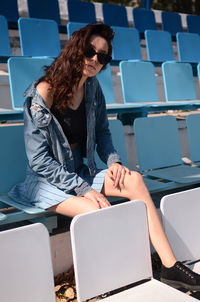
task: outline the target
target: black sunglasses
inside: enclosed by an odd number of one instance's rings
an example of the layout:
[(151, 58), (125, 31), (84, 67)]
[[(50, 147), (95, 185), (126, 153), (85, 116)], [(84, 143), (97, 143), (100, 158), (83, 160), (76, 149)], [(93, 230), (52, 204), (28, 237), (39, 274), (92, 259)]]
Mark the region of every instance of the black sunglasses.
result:
[(90, 58), (95, 57), (93, 56), (97, 55), (98, 60), (100, 64), (105, 65), (113, 58), (109, 55), (104, 53), (98, 52), (96, 52), (94, 48), (92, 46), (88, 46), (88, 47), (84, 52), (85, 57)]

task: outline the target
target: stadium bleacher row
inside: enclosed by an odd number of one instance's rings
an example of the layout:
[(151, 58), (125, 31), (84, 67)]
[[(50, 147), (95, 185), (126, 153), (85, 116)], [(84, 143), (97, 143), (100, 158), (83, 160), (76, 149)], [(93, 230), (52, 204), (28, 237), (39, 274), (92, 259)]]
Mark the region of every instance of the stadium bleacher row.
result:
[[(146, 54), (147, 60), (154, 62), (156, 64), (169, 60), (175, 60), (175, 50), (177, 53), (178, 61), (185, 62), (198, 63), (200, 60), (200, 36), (196, 33), (192, 33), (178, 32), (176, 35), (176, 43), (172, 42), (171, 34), (167, 31), (146, 29), (145, 34)], [(45, 56), (56, 57), (59, 55), (61, 48), (58, 27), (56, 22), (52, 20), (29, 18), (19, 18), (18, 23), (20, 42), (21, 54), (24, 56)], [(144, 59), (144, 55), (142, 53), (142, 46), (139, 37), (139, 31), (135, 28), (112, 26), (115, 33), (115, 36), (113, 42), (113, 58), (112, 63), (121, 61), (122, 60), (139, 60)], [(4, 16), (0, 16), (1, 39), (0, 54), (1, 61), (5, 62), (7, 58), (12, 55), (10, 43), (8, 27), (6, 18)], [(88, 23), (73, 22), (69, 22), (66, 27), (67, 29), (67, 34), (66, 38), (71, 36), (73, 32), (87, 24)], [(30, 31), (35, 37), (33, 41)]]
[[(132, 9), (133, 24), (130, 24), (127, 15), (127, 8), (123, 6), (105, 3), (102, 3), (102, 16), (105, 23), (112, 26), (133, 27), (137, 28), (140, 32), (144, 32), (147, 29), (156, 29), (157, 27), (154, 11), (149, 9), (138, 8), (138, 7)], [(51, 19), (56, 21), (60, 28), (62, 28), (61, 19), (61, 14), (59, 0), (45, 0), (41, 2), (38, 0), (26, 0), (27, 10), (27, 16), (31, 18), (36, 18)], [(97, 18), (94, 4), (90, 2), (75, 0), (67, 0), (66, 3), (68, 21), (73, 22), (84, 22), (92, 23), (97, 21)], [(163, 11), (161, 14), (162, 29), (168, 31), (173, 35), (183, 31), (183, 23), (181, 19), (181, 14), (172, 12)], [(19, 9), (19, 2), (16, 0), (9, 0), (7, 1), (2, 1), (0, 8), (0, 14), (6, 17), (9, 23), (9, 28), (17, 28), (17, 22), (20, 16)], [(199, 33), (200, 29), (199, 28), (200, 16), (186, 15), (187, 32)], [(66, 28), (60, 30), (66, 32)]]

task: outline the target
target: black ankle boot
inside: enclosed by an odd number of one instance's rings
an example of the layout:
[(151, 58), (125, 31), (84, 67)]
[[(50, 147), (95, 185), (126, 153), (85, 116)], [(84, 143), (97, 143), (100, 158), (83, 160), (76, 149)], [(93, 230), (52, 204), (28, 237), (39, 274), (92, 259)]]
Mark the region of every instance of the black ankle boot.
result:
[(191, 270), (181, 262), (177, 261), (174, 265), (174, 266), (170, 268), (166, 268), (166, 267), (162, 265), (161, 270), (161, 276), (160, 280), (164, 283), (171, 286), (175, 288), (178, 288), (182, 287), (186, 289), (191, 290), (200, 291), (200, 275), (196, 273)]

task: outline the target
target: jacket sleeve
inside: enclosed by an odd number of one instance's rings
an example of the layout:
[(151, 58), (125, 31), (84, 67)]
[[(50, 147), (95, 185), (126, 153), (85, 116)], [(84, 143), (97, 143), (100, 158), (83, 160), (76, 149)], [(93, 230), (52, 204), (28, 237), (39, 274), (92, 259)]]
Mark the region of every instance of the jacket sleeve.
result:
[(82, 196), (92, 189), (87, 182), (86, 182), (80, 177), (75, 173), (70, 173), (66, 167), (58, 162), (54, 157), (52, 153), (48, 139), (46, 133), (45, 127), (45, 123), (48, 123), (48, 114), (45, 114), (40, 111), (38, 113), (41, 126), (40, 128), (33, 118), (31, 113), (25, 106), (24, 114), (25, 136), (25, 141), (26, 151), (30, 167), (40, 176), (45, 177), (48, 181), (50, 183), (66, 193), (75, 192), (77, 196)]
[(96, 136), (97, 152), (102, 161), (109, 167), (112, 163), (117, 162), (121, 163), (120, 157), (113, 145), (112, 140), (111, 134), (109, 129), (109, 125), (107, 116), (105, 99), (101, 88), (99, 84), (98, 82), (98, 84), (96, 94), (97, 105), (96, 118)]

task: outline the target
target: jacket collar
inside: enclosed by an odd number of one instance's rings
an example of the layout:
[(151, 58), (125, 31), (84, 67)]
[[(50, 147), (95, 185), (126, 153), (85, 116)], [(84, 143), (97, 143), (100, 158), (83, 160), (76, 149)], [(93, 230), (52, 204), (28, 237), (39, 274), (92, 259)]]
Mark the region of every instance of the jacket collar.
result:
[[(92, 77), (87, 79), (85, 85), (85, 100), (87, 108), (88, 110), (93, 101), (94, 100), (95, 88), (94, 90), (95, 82), (96, 77)], [(39, 79), (34, 81), (33, 81), (31, 85), (26, 89), (23, 95), (25, 97), (32, 97), (36, 103), (37, 103), (43, 107), (47, 108), (48, 109), (43, 101), (43, 100), (39, 94), (36, 89), (37, 84), (39, 83)]]

